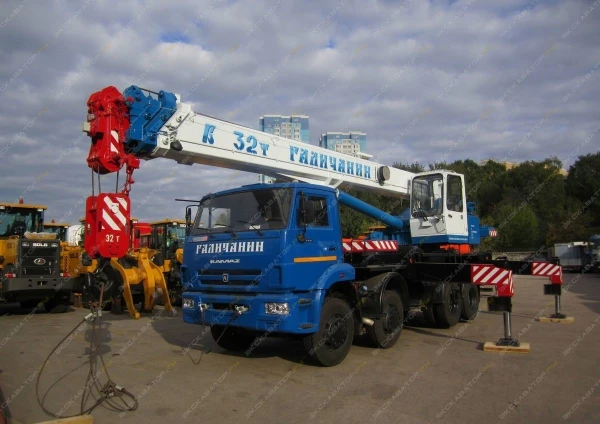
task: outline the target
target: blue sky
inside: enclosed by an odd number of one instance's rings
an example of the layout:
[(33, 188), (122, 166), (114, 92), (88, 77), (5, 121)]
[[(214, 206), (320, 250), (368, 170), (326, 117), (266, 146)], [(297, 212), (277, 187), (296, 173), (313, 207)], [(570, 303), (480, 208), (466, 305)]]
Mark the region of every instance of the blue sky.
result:
[[(1, 2), (0, 11), (0, 156), (2, 163), (1, 201), (19, 199), (49, 205), (47, 217), (74, 222), (83, 215), (83, 202), (92, 184), (86, 161), (90, 141), (81, 133), (89, 95), (110, 84), (123, 90), (139, 79), (142, 87), (186, 94), (198, 112), (257, 128), (259, 115), (299, 113), (310, 115), (310, 141), (316, 145), (321, 132), (347, 129), (367, 132), (368, 151), (381, 163), (466, 159), (533, 160), (556, 156), (570, 166), (575, 149), (581, 154), (597, 151), (598, 139), (585, 143), (599, 124), (600, 79), (600, 1), (429, 1), (374, 1), (340, 0), (318, 2), (209, 0), (177, 5), (161, 0), (114, 2), (106, 0), (57, 1), (46, 4), (20, 0)], [(206, 166), (186, 167), (161, 159), (141, 163), (131, 195), (140, 220), (184, 215), (182, 206), (172, 200), (179, 197), (198, 198), (221, 187), (229, 188), (257, 181), (257, 176)], [(114, 184), (113, 176), (105, 176), (105, 186)], [(208, 73), (208, 77), (194, 90), (189, 90)], [(258, 92), (246, 100), (258, 85)], [(376, 154), (386, 150), (385, 158)]]

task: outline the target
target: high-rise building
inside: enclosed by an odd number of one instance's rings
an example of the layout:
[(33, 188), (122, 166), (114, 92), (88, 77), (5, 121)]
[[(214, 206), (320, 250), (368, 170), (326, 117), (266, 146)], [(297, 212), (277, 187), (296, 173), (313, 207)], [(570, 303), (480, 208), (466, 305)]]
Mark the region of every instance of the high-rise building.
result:
[[(309, 143), (309, 117), (305, 115), (291, 114), (293, 115), (266, 115), (259, 117), (259, 130), (267, 133), (301, 142)], [(273, 178), (260, 174), (259, 179), (259, 183), (271, 183), (275, 182)]]
[(361, 156), (366, 154), (366, 146), (367, 142), (366, 137), (366, 133), (360, 132), (353, 131), (349, 132), (327, 132), (321, 135), (319, 142), (320, 147), (346, 154), (356, 156)]
[(308, 143), (309, 141), (309, 117), (305, 115), (296, 115), (294, 114), (289, 116), (279, 115), (264, 115), (259, 118), (259, 130), (278, 136)]

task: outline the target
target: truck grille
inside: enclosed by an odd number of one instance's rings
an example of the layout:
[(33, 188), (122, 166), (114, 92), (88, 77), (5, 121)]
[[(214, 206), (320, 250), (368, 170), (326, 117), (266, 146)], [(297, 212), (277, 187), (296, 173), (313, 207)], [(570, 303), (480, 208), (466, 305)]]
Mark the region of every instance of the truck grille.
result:
[(241, 286), (248, 285), (258, 285), (257, 277), (261, 275), (261, 269), (230, 269), (214, 270), (202, 269), (197, 272), (200, 278), (201, 284), (218, 285), (226, 285), (233, 286), (237, 285)]
[(58, 260), (58, 248), (46, 247), (35, 247), (27, 248), (23, 247), (21, 251), (21, 273), (22, 277), (30, 277), (57, 275), (59, 272), (60, 264)]

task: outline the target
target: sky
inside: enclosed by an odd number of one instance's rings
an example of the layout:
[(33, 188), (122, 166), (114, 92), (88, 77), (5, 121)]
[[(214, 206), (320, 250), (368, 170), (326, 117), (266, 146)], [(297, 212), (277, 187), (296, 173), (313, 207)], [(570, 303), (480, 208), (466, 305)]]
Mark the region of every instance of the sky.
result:
[[(309, 114), (311, 143), (317, 145), (320, 134), (326, 131), (366, 131), (368, 151), (377, 163), (453, 161), (459, 159), (525, 161), (556, 156), (567, 170), (578, 155), (600, 151), (600, 0), (580, 1), (507, 0), (425, 1), (412, 0), (382, 1), (203, 0), (176, 4), (162, 0), (120, 2), (99, 0), (59, 1), (3, 0), (0, 9), (0, 201), (13, 202), (23, 197), (25, 202), (48, 205), (45, 218), (74, 223), (84, 215), (85, 200), (91, 189), (91, 172), (86, 163), (90, 140), (81, 130), (87, 114), (86, 102), (91, 94), (111, 84), (121, 91), (131, 85), (177, 93), (198, 112), (257, 129), (262, 114)], [(133, 215), (142, 220), (184, 216), (184, 205), (174, 198), (200, 199), (205, 194), (259, 181), (257, 175), (202, 165), (183, 166), (163, 158), (141, 162), (131, 194)], [(115, 187), (115, 176), (102, 176), (103, 190)]]

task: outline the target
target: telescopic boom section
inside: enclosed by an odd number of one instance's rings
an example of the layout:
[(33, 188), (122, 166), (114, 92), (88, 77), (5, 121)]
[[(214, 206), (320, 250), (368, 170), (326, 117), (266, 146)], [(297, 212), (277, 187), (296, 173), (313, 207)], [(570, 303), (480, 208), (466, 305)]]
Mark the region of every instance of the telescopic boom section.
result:
[[(134, 85), (125, 90), (122, 97), (115, 96), (116, 88), (108, 87), (92, 96), (88, 105), (93, 111), (93, 100), (99, 97), (105, 100), (98, 102), (105, 114), (94, 118), (104, 120), (97, 125), (102, 127), (102, 140), (107, 147), (115, 140), (124, 146), (124, 151), (139, 158), (147, 159), (165, 157), (183, 164), (202, 164), (263, 174), (287, 180), (297, 180), (310, 183), (375, 192), (394, 197), (408, 197), (411, 177), (415, 174), (366, 160), (277, 136), (194, 112), (190, 104), (181, 102), (177, 95), (163, 91), (152, 95)], [(128, 119), (124, 119), (123, 104), (128, 112)], [(94, 128), (93, 119), (89, 125)]]

